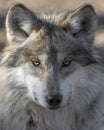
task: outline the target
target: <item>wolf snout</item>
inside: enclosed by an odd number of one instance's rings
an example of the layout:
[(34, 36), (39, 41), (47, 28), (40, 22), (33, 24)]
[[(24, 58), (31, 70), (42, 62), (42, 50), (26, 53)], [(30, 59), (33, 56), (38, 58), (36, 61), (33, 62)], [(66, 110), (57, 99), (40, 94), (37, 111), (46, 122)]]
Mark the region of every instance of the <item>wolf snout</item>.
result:
[(60, 94), (52, 94), (47, 96), (46, 95), (46, 100), (49, 106), (50, 105), (52, 107), (57, 107), (61, 104), (62, 100), (62, 95)]

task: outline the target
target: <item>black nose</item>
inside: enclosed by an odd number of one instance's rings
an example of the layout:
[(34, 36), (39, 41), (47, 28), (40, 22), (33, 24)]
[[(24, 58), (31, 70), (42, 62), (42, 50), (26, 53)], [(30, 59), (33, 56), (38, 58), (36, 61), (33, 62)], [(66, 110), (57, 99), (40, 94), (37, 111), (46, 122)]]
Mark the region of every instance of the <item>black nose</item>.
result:
[(47, 103), (52, 106), (55, 107), (61, 104), (62, 98), (63, 97), (59, 94), (55, 95), (48, 95), (46, 98)]

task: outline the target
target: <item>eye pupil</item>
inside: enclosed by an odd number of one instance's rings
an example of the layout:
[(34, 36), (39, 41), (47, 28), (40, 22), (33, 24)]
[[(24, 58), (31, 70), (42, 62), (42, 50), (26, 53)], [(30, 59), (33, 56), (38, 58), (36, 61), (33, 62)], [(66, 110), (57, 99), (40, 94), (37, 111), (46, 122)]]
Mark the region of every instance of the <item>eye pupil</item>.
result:
[(37, 59), (32, 59), (31, 61), (34, 66), (38, 67), (40, 65), (40, 61)]

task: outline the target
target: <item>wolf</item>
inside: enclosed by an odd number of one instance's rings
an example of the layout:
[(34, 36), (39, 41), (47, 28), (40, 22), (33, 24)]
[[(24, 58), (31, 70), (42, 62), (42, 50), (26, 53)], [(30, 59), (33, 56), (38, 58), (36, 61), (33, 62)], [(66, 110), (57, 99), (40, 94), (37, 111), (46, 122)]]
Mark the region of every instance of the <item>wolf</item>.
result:
[(104, 58), (103, 49), (98, 48), (93, 45), (93, 41), (95, 34), (97, 23), (97, 19), (95, 11), (91, 4), (85, 4), (76, 9), (71, 12), (67, 11), (48, 13), (34, 13), (24, 5), (19, 3), (10, 7), (7, 14), (6, 21), (6, 28), (7, 40), (6, 47), (4, 48), (0, 64), (0, 130), (104, 130)]

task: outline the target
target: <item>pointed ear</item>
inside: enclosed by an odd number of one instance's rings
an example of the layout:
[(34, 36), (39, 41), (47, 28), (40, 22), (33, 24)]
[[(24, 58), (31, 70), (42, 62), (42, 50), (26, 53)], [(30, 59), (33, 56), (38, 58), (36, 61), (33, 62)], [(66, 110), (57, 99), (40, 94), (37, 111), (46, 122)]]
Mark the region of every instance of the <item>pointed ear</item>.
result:
[(86, 38), (88, 41), (92, 41), (94, 37), (94, 35), (96, 28), (97, 20), (96, 15), (94, 9), (91, 5), (85, 4), (83, 5), (77, 9), (67, 16), (65, 23), (66, 21), (67, 23), (70, 27), (71, 32), (73, 36), (85, 38), (84, 39)]
[(38, 28), (38, 21), (36, 16), (28, 9), (22, 4), (17, 4), (13, 6), (9, 9), (6, 19), (6, 24), (7, 38), (8, 42), (16, 42), (20, 43), (24, 41), (25, 41), (26, 38), (30, 35), (33, 30), (37, 30)]

